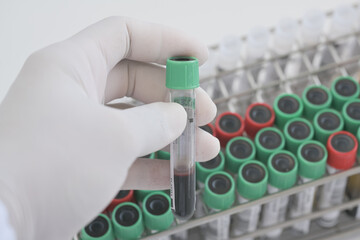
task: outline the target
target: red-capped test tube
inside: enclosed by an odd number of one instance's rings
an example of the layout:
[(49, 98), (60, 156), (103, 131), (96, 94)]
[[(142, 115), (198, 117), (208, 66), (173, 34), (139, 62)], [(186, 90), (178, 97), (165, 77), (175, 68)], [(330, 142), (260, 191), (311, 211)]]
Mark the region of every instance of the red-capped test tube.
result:
[(214, 124), (209, 123), (203, 126), (200, 126), (200, 128), (209, 133), (215, 137), (216, 137), (216, 131), (214, 126), (212, 125)]
[(249, 137), (253, 139), (258, 131), (263, 128), (273, 126), (275, 118), (275, 114), (274, 111), (271, 106), (265, 103), (253, 103), (247, 108), (245, 118), (245, 131)]
[[(330, 135), (327, 142), (328, 159), (327, 162), (327, 170), (329, 174), (334, 174), (341, 171), (346, 170), (352, 167), (356, 161), (356, 157), (358, 146), (358, 142), (354, 135), (346, 131), (340, 131)], [(337, 205), (342, 203), (345, 192), (346, 185), (347, 181), (347, 177), (342, 177), (329, 182), (325, 183), (320, 193), (320, 197), (318, 203), (320, 209), (324, 209), (332, 206)], [(323, 227), (328, 228), (334, 227), (337, 224), (340, 211), (335, 211), (324, 214), (320, 219), (318, 223)]]
[(215, 124), (216, 137), (219, 139), (221, 147), (226, 147), (227, 142), (234, 137), (242, 135), (244, 130), (245, 125), (244, 122), (243, 118), (238, 114), (233, 112), (224, 112), (217, 117)]
[(122, 190), (118, 192), (118, 193), (108, 206), (105, 211), (110, 213), (111, 212), (113, 211), (115, 207), (121, 203), (126, 202), (135, 202), (134, 193), (134, 191), (132, 190)]

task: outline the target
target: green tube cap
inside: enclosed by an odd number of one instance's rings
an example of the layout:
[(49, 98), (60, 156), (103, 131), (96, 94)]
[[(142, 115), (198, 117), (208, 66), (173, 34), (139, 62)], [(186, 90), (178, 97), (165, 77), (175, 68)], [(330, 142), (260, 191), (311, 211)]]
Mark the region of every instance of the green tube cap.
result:
[(360, 99), (353, 99), (346, 102), (342, 110), (342, 115), (344, 119), (344, 126), (345, 130), (350, 132), (355, 135), (357, 134), (357, 131), (360, 126)]
[(206, 181), (207, 176), (216, 171), (220, 171), (224, 170), (225, 163), (225, 159), (224, 154), (220, 151), (218, 155), (214, 158), (208, 161), (204, 162), (196, 162), (196, 176), (197, 180), (203, 183)]
[(260, 198), (265, 194), (267, 190), (268, 178), (268, 172), (264, 164), (259, 161), (254, 160), (250, 160), (243, 164), (239, 169), (237, 181), (237, 190), (240, 196), (250, 200), (254, 200)]
[(266, 165), (268, 160), (269, 156), (275, 151), (283, 149), (285, 145), (285, 141), (283, 133), (278, 129), (274, 127), (269, 127), (261, 129), (256, 135), (255, 140), (256, 151), (257, 150), (256, 154), (256, 158), (261, 161)]
[(144, 230), (143, 219), (141, 211), (139, 207), (135, 204), (131, 202), (125, 202), (120, 204), (116, 207), (112, 213), (112, 221), (116, 238), (119, 239), (125, 239), (127, 240), (140, 238)]
[(332, 83), (331, 88), (331, 93), (333, 97), (333, 100), (332, 105), (336, 110), (341, 111), (342, 108), (346, 101), (358, 98), (360, 93), (359, 83), (353, 78), (349, 76), (344, 76), (336, 78)]
[(148, 195), (147, 195), (143, 202), (143, 208), (144, 222), (146, 227), (151, 230), (155, 230), (162, 231), (168, 229), (174, 221), (174, 217), (171, 210), (171, 202), (169, 196), (163, 192), (154, 192)]
[(81, 231), (81, 239), (84, 240), (114, 240), (114, 235), (111, 222), (109, 218), (105, 215), (104, 214), (100, 214), (99, 216), (84, 228)]
[(193, 57), (187, 57), (172, 57), (167, 60), (166, 69), (166, 87), (170, 89), (191, 89), (199, 87), (199, 65), (197, 59)]
[(344, 125), (344, 121), (343, 118), (339, 112), (335, 110), (331, 109), (323, 109), (318, 112), (315, 116), (313, 121), (314, 131), (314, 138), (324, 144), (325, 146), (329, 137), (332, 133), (337, 132), (343, 130)]
[(170, 153), (165, 151), (160, 150), (158, 151), (157, 152), (157, 158), (160, 159), (166, 160), (170, 160)]
[(155, 190), (135, 190), (135, 192), (134, 192), (136, 200), (138, 203), (143, 202), (143, 201), (147, 195), (154, 192), (159, 192)]
[(153, 153), (146, 155), (141, 157), (141, 158), (145, 158), (154, 159), (155, 157), (155, 153)]
[(307, 119), (312, 120), (316, 113), (320, 110), (331, 107), (332, 100), (332, 96), (329, 89), (326, 87), (322, 85), (318, 86), (319, 85), (311, 85), (306, 88), (303, 92), (302, 97), (303, 104), (304, 106), (304, 110), (303, 114)]
[(293, 94), (290, 94), (285, 93), (278, 95), (274, 101), (273, 107), (275, 112), (275, 123), (281, 130), (285, 126), (286, 122), (291, 119), (297, 117), (301, 117), (303, 110), (303, 104), (301, 100), (297, 95)]
[(298, 166), (298, 162), (294, 154), (288, 151), (284, 150), (279, 150), (270, 155), (267, 166), (268, 166), (269, 176), (269, 184), (276, 188), (284, 190), (292, 187), (296, 183), (297, 177)]
[(327, 151), (325, 147), (322, 143), (313, 140), (309, 140), (301, 144), (298, 150), (297, 154), (299, 165), (299, 175), (305, 178), (312, 179), (316, 179), (320, 178), (325, 174), (326, 168), (327, 155)]
[(237, 173), (239, 169), (240, 166), (247, 161), (256, 159), (255, 158), (256, 150), (254, 143), (248, 138), (244, 137), (237, 137), (233, 138), (227, 143), (225, 151), (225, 156), (226, 168), (233, 173)]
[(206, 180), (205, 184), (205, 188), (203, 194), (203, 198), (206, 205), (210, 208), (218, 210), (224, 210), (230, 208), (233, 204), (235, 200), (235, 186), (234, 181), (230, 174), (223, 171), (218, 171), (209, 175)]
[(305, 141), (310, 140), (313, 138), (314, 134), (314, 130), (312, 124), (307, 120), (303, 118), (295, 118), (290, 120), (286, 123), (286, 124), (284, 128), (284, 133), (286, 144), (285, 148), (295, 154), (297, 154), (297, 150), (301, 143)]

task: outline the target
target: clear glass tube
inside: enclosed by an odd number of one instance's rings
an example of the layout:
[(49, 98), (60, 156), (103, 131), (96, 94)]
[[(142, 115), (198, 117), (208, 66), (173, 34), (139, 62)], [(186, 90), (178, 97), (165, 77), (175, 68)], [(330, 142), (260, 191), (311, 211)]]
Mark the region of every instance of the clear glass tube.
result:
[(196, 150), (195, 146), (196, 142), (196, 138), (195, 101), (195, 89), (188, 89), (184, 90), (170, 89), (170, 101), (178, 103), (183, 106), (187, 114), (187, 123), (184, 132), (171, 144), (170, 148), (171, 186), (172, 210), (176, 218), (180, 220), (187, 220), (191, 218), (195, 209), (196, 192), (195, 164)]

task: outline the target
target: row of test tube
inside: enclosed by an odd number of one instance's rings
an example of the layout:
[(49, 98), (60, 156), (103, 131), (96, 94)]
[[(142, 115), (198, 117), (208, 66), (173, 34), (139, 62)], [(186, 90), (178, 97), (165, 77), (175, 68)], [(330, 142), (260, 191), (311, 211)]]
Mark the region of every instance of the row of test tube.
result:
[[(201, 85), (213, 99), (230, 96), (245, 92), (250, 89), (263, 87), (280, 78), (290, 78), (295, 76), (301, 72), (304, 68), (299, 51), (309, 51), (308, 56), (311, 62), (311, 68), (315, 69), (329, 62), (326, 45), (322, 46), (315, 51), (309, 50), (313, 47), (322, 42), (337, 40), (336, 46), (339, 53), (339, 58), (346, 59), (354, 53), (354, 46), (356, 41), (352, 37), (345, 40), (338, 39), (360, 29), (360, 7), (355, 8), (352, 6), (342, 5), (335, 9), (330, 19), (326, 17), (324, 12), (317, 10), (313, 10), (306, 13), (301, 22), (291, 18), (281, 19), (273, 31), (273, 35), (266, 27), (256, 27), (251, 30), (245, 40), (235, 35), (230, 35), (223, 38), (218, 47), (210, 52), (209, 60), (200, 69)], [(264, 101), (262, 91), (257, 91), (257, 101)], [(276, 65), (282, 65), (283, 73), (280, 75)], [(289, 84), (284, 84), (285, 91), (289, 91)], [(250, 68), (252, 75), (247, 75)], [(270, 59), (276, 59), (281, 61), (276, 62)], [(257, 66), (261, 63), (261, 67)], [(236, 109), (229, 109), (233, 111)]]
[[(354, 165), (356, 158), (357, 144), (359, 138), (360, 116), (354, 112), (360, 112), (359, 85), (353, 78), (337, 78), (333, 83), (331, 93), (325, 86), (310, 86), (304, 91), (302, 100), (294, 94), (282, 94), (275, 99), (274, 106), (275, 112), (268, 104), (258, 103), (250, 105), (244, 120), (236, 113), (226, 112), (218, 116), (215, 127), (208, 125), (205, 129), (219, 138), (225, 151), (210, 163), (198, 164), (198, 185), (205, 190), (202, 194), (203, 204), (198, 200), (197, 215), (201, 217), (205, 213), (201, 210), (205, 204), (208, 208), (207, 214), (230, 208), (235, 201), (234, 194), (226, 196), (219, 194), (228, 185), (234, 184), (234, 181), (225, 181), (221, 184), (213, 182), (220, 182), (224, 177), (216, 179), (212, 173), (204, 182), (204, 172), (211, 173), (210, 169), (217, 171), (226, 169), (231, 175), (227, 174), (227, 178), (233, 178), (237, 180), (238, 204), (243, 204), (261, 197), (266, 193), (267, 179), (269, 183), (267, 190), (269, 195), (292, 187), (295, 183), (302, 184), (312, 181), (323, 176), (326, 168), (329, 175), (348, 169)], [(264, 228), (284, 221), (289, 207), (289, 218), (297, 218), (312, 211), (316, 191), (316, 187), (310, 187), (290, 198), (287, 194), (263, 205), (260, 224)], [(255, 231), (258, 227), (260, 216), (261, 206), (257, 205), (240, 213), (231, 216), (226, 215), (206, 225), (203, 231), (206, 239), (226, 239)], [(341, 178), (327, 183), (317, 191), (317, 208), (324, 209), (343, 202), (347, 178)], [(334, 227), (337, 223), (340, 212), (334, 211), (323, 215), (318, 222), (324, 228)], [(295, 234), (308, 234), (310, 230), (310, 221), (308, 220), (292, 225)], [(282, 232), (282, 228), (265, 233), (264, 239), (278, 239)], [(248, 137), (235, 137), (245, 132)], [(268, 178), (264, 163), (269, 171)], [(269, 127), (275, 123), (278, 128)], [(354, 180), (350, 180), (348, 185), (352, 185)], [(227, 187), (228, 192), (235, 189)], [(347, 92), (351, 88), (352, 94)], [(344, 127), (348, 131), (341, 131)], [(297, 180), (297, 171), (300, 176)], [(285, 147), (288, 151), (281, 150)], [(349, 102), (345, 103), (346, 97)], [(226, 163), (221, 164), (221, 160)], [(261, 161), (252, 161), (256, 159)]]

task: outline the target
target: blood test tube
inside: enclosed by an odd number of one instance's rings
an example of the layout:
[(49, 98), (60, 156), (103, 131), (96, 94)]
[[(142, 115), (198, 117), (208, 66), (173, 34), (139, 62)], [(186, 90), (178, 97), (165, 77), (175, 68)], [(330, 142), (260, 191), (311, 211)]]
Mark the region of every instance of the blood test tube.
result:
[(305, 117), (309, 120), (313, 120), (313, 118), (317, 112), (323, 109), (332, 107), (331, 106), (332, 100), (332, 96), (329, 89), (322, 85), (318, 86), (316, 85), (313, 85), (309, 86), (303, 91), (302, 98), (303, 103), (304, 107), (303, 113)]
[(171, 187), (172, 210), (176, 218), (180, 220), (187, 220), (191, 218), (194, 213), (196, 196), (195, 192), (196, 188), (195, 169), (196, 147), (196, 119), (195, 114), (196, 98), (195, 89), (199, 87), (199, 69), (198, 60), (193, 57), (172, 57), (167, 60), (166, 69), (166, 86), (169, 90), (170, 101), (180, 104), (186, 112), (187, 116), (187, 122), (184, 130), (182, 134), (170, 144), (170, 165)]
[[(358, 143), (355, 137), (350, 133), (346, 131), (340, 131), (335, 133), (334, 133), (328, 138), (327, 145), (328, 156), (327, 165), (327, 170), (329, 174), (334, 174), (340, 171), (346, 170), (352, 167), (356, 160), (356, 156), (358, 147)], [(342, 203), (345, 192), (346, 185), (347, 181), (347, 176), (342, 178), (336, 179), (329, 182), (325, 183), (320, 193), (318, 204), (320, 209), (324, 209), (332, 206), (337, 205)], [(334, 211), (325, 214), (320, 218), (318, 222), (320, 226), (327, 228), (333, 227), (337, 224), (340, 211)]]
[(283, 149), (285, 145), (285, 140), (282, 132), (276, 128), (274, 127), (269, 127), (267, 128), (261, 129), (256, 135), (255, 139), (256, 153), (256, 159), (260, 160), (261, 161), (265, 164), (267, 164), (268, 159), (271, 154), (275, 151)]
[(219, 139), (221, 146), (225, 148), (228, 141), (232, 138), (242, 135), (244, 130), (244, 123), (243, 119), (239, 114), (231, 112), (224, 112), (217, 117), (215, 125), (216, 133), (218, 139)]
[(232, 173), (236, 175), (241, 165), (242, 164), (250, 160), (254, 160), (255, 159), (256, 149), (254, 144), (249, 138), (243, 137), (235, 137), (228, 142), (226, 146), (225, 153), (225, 161), (226, 169), (230, 171)]
[(134, 193), (134, 191), (132, 190), (122, 190), (118, 192), (118, 193), (106, 209), (106, 212), (112, 212), (115, 207), (121, 203), (126, 202), (135, 202)]
[[(297, 152), (297, 157), (299, 165), (299, 175), (298, 184), (303, 184), (309, 182), (313, 180), (318, 179), (324, 175), (326, 170), (327, 152), (325, 147), (322, 143), (313, 140), (309, 140), (300, 145)], [(296, 193), (293, 197), (292, 203), (290, 207), (290, 217), (295, 218), (311, 213), (314, 201), (316, 186), (306, 188), (306, 189), (301, 192)], [(292, 227), (293, 231), (297, 234), (308, 234), (310, 229), (310, 220), (304, 220), (293, 225)]]
[[(205, 188), (203, 194), (203, 199), (204, 203), (208, 208), (210, 214), (213, 213), (228, 209), (232, 206), (235, 200), (235, 186), (234, 181), (230, 174), (222, 171), (218, 171), (211, 174), (207, 177), (205, 184)], [(207, 224), (204, 230), (205, 235), (205, 239), (229, 239), (230, 221), (230, 215), (220, 217), (213, 221)]]
[(314, 130), (312, 124), (307, 120), (303, 118), (295, 118), (293, 119), (288, 121), (285, 126), (284, 129), (284, 134), (286, 143), (285, 148), (295, 154), (297, 154), (297, 150), (301, 143), (305, 141), (310, 140), (313, 138), (314, 134)]
[[(171, 201), (169, 196), (163, 192), (154, 192), (146, 196), (144, 200), (142, 205), (144, 221), (145, 227), (150, 230), (151, 233), (154, 233), (168, 229), (173, 223), (174, 219), (171, 209)], [(164, 239), (170, 239), (169, 237)]]
[(354, 135), (356, 135), (357, 131), (360, 126), (360, 99), (354, 99), (346, 102), (342, 110), (342, 115), (344, 119), (344, 128), (345, 130), (350, 132)]
[(327, 144), (328, 137), (333, 133), (336, 132), (343, 130), (344, 124), (344, 123), (343, 119), (341, 115), (338, 111), (331, 109), (323, 109), (318, 112), (314, 117), (313, 125), (314, 127), (315, 139), (319, 141), (325, 145)]
[[(296, 183), (297, 177), (298, 166), (298, 162), (295, 156), (291, 152), (284, 150), (280, 150), (274, 152), (269, 158), (267, 166), (269, 172), (269, 176), (268, 193), (271, 194), (290, 188)], [(278, 223), (284, 222), (286, 214), (289, 196), (285, 195), (277, 198), (270, 202), (265, 204), (263, 208), (262, 217), (262, 226), (265, 227), (271, 226)], [(266, 233), (265, 236), (270, 239), (278, 239), (282, 233), (282, 229), (276, 229)]]
[(301, 117), (303, 110), (303, 104), (301, 100), (297, 95), (293, 94), (290, 94), (285, 93), (278, 95), (274, 101), (273, 107), (275, 112), (275, 123), (281, 130), (285, 126), (286, 122), (291, 119), (297, 117)]
[(250, 105), (249, 106), (246, 111), (245, 122), (245, 131), (250, 138), (253, 139), (258, 131), (263, 128), (273, 126), (275, 118), (275, 114), (274, 111), (271, 106), (265, 103), (254, 103)]
[(215, 128), (211, 123), (207, 123), (209, 124), (199, 127), (209, 133), (215, 137), (216, 137), (216, 133)]
[[(238, 203), (241, 204), (254, 200), (261, 198), (265, 194), (267, 190), (268, 178), (268, 172), (266, 166), (259, 161), (255, 160), (250, 160), (245, 163), (239, 168), (237, 180), (237, 195)], [(259, 217), (261, 209), (261, 205), (255, 205), (243, 211), (232, 216), (231, 230), (232, 236), (239, 236), (243, 234), (252, 232), (256, 230), (258, 225)]]
[(82, 240), (115, 240), (114, 234), (113, 232), (112, 225), (109, 218), (105, 215), (104, 214), (100, 214), (100, 215), (84, 228), (81, 231), (80, 236)]
[(336, 78), (332, 83), (331, 88), (331, 93), (333, 97), (332, 105), (336, 110), (341, 111), (342, 108), (346, 101), (350, 100), (351, 99), (355, 99), (359, 97), (360, 91), (359, 83), (353, 78), (349, 76), (344, 76)]
[(144, 230), (143, 219), (142, 213), (139, 207), (135, 204), (131, 202), (125, 202), (117, 206), (112, 213), (111, 218), (116, 239), (136, 239), (140, 238)]

